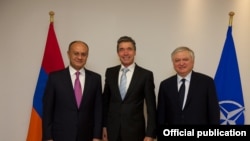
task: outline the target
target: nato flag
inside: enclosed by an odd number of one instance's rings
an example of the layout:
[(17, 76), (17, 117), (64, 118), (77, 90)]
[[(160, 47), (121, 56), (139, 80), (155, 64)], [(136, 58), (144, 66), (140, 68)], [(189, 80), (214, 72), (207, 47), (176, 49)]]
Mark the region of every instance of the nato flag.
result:
[(227, 35), (222, 53), (215, 77), (215, 82), (219, 101), (220, 109), (220, 120), (222, 125), (243, 125), (244, 123), (244, 109), (245, 111), (243, 96), (240, 76), (235, 47), (233, 38), (232, 33), (232, 26), (228, 27)]

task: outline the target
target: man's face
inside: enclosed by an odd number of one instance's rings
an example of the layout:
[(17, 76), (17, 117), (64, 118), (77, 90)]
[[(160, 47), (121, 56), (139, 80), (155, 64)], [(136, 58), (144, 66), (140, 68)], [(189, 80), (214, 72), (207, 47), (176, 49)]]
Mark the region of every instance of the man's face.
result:
[(81, 43), (77, 42), (77, 43), (72, 44), (68, 52), (68, 56), (71, 66), (77, 70), (81, 69), (82, 68), (83, 68), (87, 61), (88, 55), (88, 47), (85, 45)]
[(188, 73), (192, 71), (194, 64), (194, 60), (188, 51), (180, 51), (182, 52), (178, 52), (173, 56), (172, 60), (174, 68), (177, 73), (178, 74), (183, 77), (185, 77)]
[(136, 51), (132, 43), (130, 42), (122, 42), (119, 44), (118, 51), (118, 55), (122, 64), (126, 67), (130, 65), (134, 62), (135, 54), (136, 56)]

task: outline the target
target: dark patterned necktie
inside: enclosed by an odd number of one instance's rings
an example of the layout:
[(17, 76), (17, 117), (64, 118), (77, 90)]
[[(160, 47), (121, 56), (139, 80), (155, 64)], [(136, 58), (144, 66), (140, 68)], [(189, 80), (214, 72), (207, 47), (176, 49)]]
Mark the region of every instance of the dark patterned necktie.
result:
[(182, 81), (182, 83), (179, 90), (179, 94), (180, 104), (182, 108), (183, 106), (183, 104), (185, 92), (185, 79), (180, 80)]

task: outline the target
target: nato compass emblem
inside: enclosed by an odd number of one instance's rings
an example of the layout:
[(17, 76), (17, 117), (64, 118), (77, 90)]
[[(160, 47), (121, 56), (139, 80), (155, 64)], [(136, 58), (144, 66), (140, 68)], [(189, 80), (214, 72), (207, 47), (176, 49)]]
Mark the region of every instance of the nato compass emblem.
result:
[(225, 101), (221, 101), (219, 102), (220, 108), (220, 121), (221, 125), (243, 125), (244, 123), (244, 112), (245, 108), (239, 103), (238, 103), (235, 101), (227, 100), (223, 100)]

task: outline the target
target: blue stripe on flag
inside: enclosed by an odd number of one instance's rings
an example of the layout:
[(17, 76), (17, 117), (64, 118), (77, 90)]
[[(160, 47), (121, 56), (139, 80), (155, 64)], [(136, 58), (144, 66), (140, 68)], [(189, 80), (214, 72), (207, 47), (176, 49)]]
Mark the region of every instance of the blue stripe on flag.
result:
[(37, 83), (35, 92), (33, 102), (33, 106), (34, 108), (40, 116), (42, 119), (42, 101), (45, 89), (46, 83), (47, 83), (48, 75), (42, 67), (40, 70), (39, 77)]

